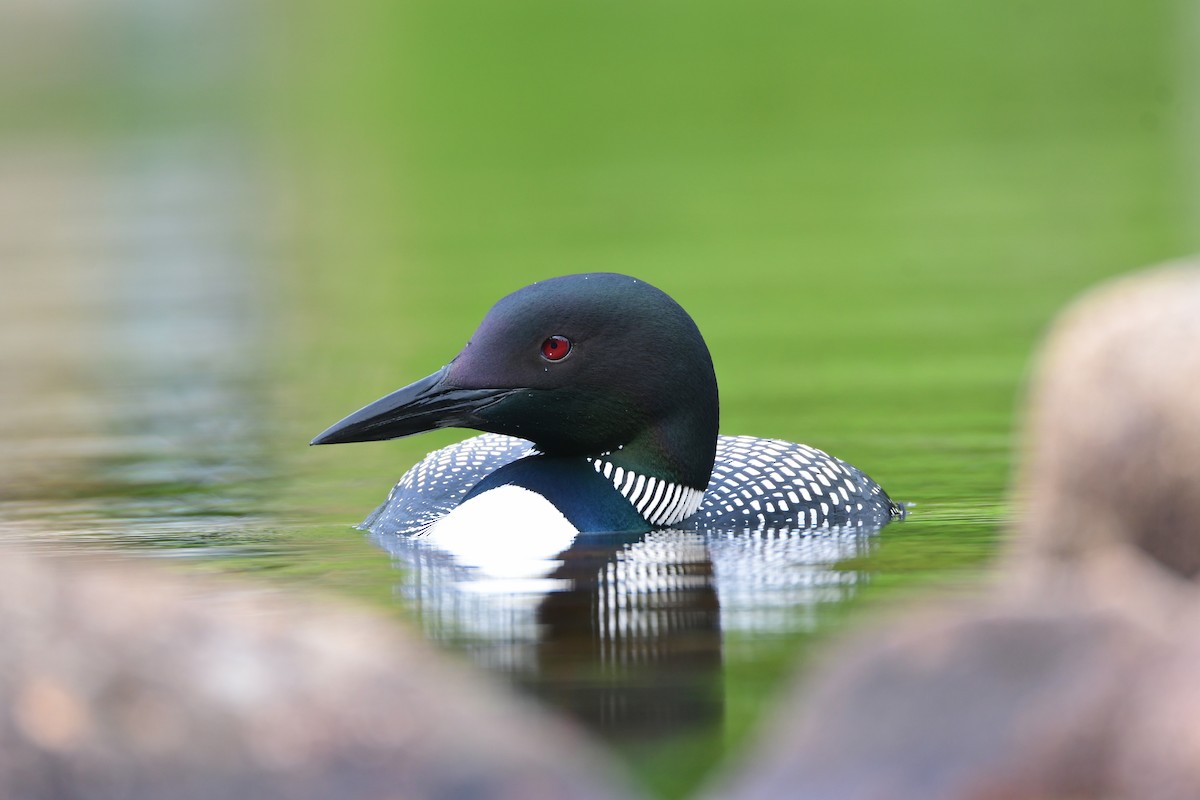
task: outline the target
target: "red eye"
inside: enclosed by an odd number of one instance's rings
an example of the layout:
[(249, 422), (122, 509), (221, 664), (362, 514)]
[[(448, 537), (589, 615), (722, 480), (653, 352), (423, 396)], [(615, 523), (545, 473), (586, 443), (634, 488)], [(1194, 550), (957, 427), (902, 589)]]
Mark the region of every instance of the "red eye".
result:
[(542, 357), (548, 361), (556, 362), (561, 360), (567, 356), (571, 351), (572, 345), (569, 339), (560, 335), (553, 335), (546, 339), (542, 344), (540, 350)]

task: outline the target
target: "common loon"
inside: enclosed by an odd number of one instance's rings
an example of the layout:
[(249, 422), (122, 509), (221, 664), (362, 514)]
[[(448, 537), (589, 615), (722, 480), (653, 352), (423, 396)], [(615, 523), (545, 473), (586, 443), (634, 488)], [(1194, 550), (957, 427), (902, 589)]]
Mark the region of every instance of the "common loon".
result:
[(314, 438), (312, 445), (384, 440), (444, 427), (463, 427), (488, 432), (430, 453), (400, 479), (385, 502), (360, 526), (376, 533), (422, 534), (456, 517), (476, 526), (499, 522), (512, 499), (532, 498), (542, 511), (510, 522), (519, 530), (549, 516), (580, 533), (647, 531), (662, 527), (693, 529), (807, 529), (859, 527), (873, 531), (904, 513), (877, 484), (859, 469), (812, 447), (774, 439), (718, 435), (718, 387), (709, 351), (694, 321), (670, 296), (646, 282), (620, 274), (596, 273), (558, 277), (534, 283), (501, 299), (491, 309), (463, 350), (442, 369), (353, 413)]

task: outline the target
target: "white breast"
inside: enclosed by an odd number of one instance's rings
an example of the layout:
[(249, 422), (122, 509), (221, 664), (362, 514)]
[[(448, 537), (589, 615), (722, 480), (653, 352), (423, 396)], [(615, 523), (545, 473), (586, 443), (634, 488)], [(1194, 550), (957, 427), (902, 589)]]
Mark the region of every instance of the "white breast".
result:
[(519, 486), (500, 486), (465, 501), (427, 528), (420, 536), (434, 546), (450, 554), (461, 565), (476, 568), (486, 576), (507, 579), (542, 578), (553, 572), (562, 563), (556, 557), (571, 546), (579, 532), (554, 505), (537, 493)]

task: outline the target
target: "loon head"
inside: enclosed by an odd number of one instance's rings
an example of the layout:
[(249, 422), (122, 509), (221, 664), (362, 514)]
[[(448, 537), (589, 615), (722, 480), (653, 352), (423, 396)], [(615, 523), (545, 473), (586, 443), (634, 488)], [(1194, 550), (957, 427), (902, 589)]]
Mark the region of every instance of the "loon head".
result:
[(490, 310), (463, 350), (439, 371), (365, 406), (318, 435), (312, 445), (390, 439), (438, 428), (462, 427), (525, 438), (546, 455), (601, 458), (616, 465), (702, 490), (707, 486), (714, 462), (718, 422), (717, 386), (710, 354), (693, 320), (671, 297), (646, 282), (624, 275), (603, 273), (565, 276), (538, 282), (502, 298)]

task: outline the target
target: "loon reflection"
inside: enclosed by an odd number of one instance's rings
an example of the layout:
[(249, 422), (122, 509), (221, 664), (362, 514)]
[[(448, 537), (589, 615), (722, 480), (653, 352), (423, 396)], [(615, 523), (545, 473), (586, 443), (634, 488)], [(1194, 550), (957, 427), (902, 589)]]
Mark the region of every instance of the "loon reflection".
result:
[(521, 537), (507, 538), (505, 552), (448, 552), (419, 537), (374, 536), (375, 541), (402, 561), (406, 574), (400, 590), (413, 607), (427, 635), (461, 649), (480, 666), (505, 676), (604, 736), (643, 739), (714, 729), (723, 722), (723, 645), (734, 636), (758, 636), (811, 628), (820, 603), (844, 600), (860, 578), (856, 571), (834, 569), (835, 562), (866, 553), (875, 540), (858, 526), (816, 530), (755, 530), (716, 532), (670, 529), (623, 535), (581, 535), (564, 551), (549, 555), (536, 549), (521, 553)]

